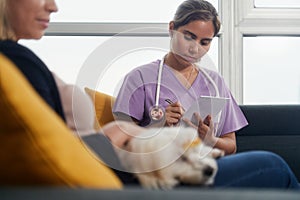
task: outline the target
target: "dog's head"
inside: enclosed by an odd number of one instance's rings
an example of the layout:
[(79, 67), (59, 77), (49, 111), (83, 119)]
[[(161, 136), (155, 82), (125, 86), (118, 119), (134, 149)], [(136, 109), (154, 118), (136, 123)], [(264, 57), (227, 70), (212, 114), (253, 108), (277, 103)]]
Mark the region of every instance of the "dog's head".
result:
[(213, 184), (216, 173), (218, 169), (216, 159), (224, 155), (224, 151), (205, 145), (197, 135), (196, 131), (193, 129), (183, 129), (182, 132), (182, 136), (184, 139), (180, 138), (179, 145), (182, 149), (182, 155), (171, 165), (166, 168), (166, 170), (171, 170), (173, 174), (180, 182), (188, 184), (211, 185)]
[(224, 155), (223, 151), (206, 146), (197, 135), (197, 131), (192, 128), (175, 127), (177, 128), (171, 128), (149, 129), (141, 134), (138, 138), (134, 138), (128, 143), (127, 150), (129, 152), (122, 151), (118, 151), (118, 154), (125, 167), (131, 172), (136, 173), (142, 185), (148, 188), (171, 188), (179, 183), (209, 185), (213, 183), (214, 177), (217, 171), (217, 166), (215, 158)]

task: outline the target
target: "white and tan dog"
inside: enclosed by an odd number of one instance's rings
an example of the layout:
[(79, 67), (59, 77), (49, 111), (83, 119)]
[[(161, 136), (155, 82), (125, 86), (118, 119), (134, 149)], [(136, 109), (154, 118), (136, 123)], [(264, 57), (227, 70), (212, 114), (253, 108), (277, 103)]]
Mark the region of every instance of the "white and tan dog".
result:
[(216, 158), (223, 156), (224, 152), (218, 149), (212, 148), (204, 144), (197, 135), (197, 131), (192, 128), (175, 127), (173, 128), (148, 129), (137, 137), (131, 139), (124, 150), (118, 149), (117, 153), (123, 165), (128, 172), (135, 173), (143, 187), (151, 189), (171, 189), (180, 183), (205, 185), (209, 185), (213, 184), (214, 179), (217, 169)]

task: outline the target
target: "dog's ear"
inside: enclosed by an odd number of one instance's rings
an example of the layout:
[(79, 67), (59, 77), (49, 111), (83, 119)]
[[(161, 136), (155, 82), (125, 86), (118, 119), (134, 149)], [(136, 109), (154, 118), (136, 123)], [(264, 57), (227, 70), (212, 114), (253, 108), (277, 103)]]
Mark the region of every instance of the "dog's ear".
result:
[(202, 141), (199, 137), (196, 137), (196, 138), (190, 141), (185, 142), (182, 146), (184, 150), (185, 149), (190, 148), (200, 145)]
[(226, 153), (222, 150), (217, 148), (213, 148), (211, 152), (211, 156), (216, 159), (218, 159), (224, 156), (225, 154)]

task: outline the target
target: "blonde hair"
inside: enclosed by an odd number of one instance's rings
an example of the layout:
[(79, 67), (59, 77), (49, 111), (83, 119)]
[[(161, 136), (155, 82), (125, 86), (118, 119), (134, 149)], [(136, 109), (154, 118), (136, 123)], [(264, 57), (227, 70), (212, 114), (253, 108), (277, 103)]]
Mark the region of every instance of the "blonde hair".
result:
[(0, 0), (0, 40), (5, 40), (7, 39), (16, 40), (16, 38), (15, 34), (10, 25), (9, 22), (7, 15), (7, 0)]

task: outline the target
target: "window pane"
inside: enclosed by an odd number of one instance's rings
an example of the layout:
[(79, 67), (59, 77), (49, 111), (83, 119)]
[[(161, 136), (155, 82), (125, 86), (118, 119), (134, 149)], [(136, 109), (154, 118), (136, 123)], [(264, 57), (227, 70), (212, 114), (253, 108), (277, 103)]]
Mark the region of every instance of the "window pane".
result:
[[(106, 0), (108, 1), (100, 0), (62, 0), (60, 1), (56, 1), (59, 9), (59, 12), (52, 15), (52, 21), (55, 22), (144, 22), (148, 22), (159, 23), (168, 22), (172, 19), (177, 7), (183, 0), (153, 0), (149, 1), (139, 0), (130, 0), (126, 1), (120, 0), (114, 1)], [(211, 3), (217, 7), (218, 0), (210, 0)]]
[(300, 8), (300, 1), (298, 0), (255, 0), (255, 7), (259, 7), (272, 8)]
[(299, 61), (300, 37), (244, 37), (244, 104), (293, 104), (300, 103), (300, 72)]
[[(116, 37), (84, 36), (45, 36), (40, 41), (22, 40), (21, 43), (27, 46), (37, 53), (48, 66), (51, 70), (68, 83), (77, 84), (81, 87), (90, 87), (111, 95), (116, 95), (120, 84), (125, 74), (135, 67), (161, 58), (169, 49), (169, 37)], [(203, 66), (216, 69), (215, 64), (218, 65), (218, 38), (215, 38), (212, 43), (211, 49), (202, 64)]]
[(45, 62), (49, 69), (53, 71), (65, 81), (69, 83), (75, 83), (77, 75), (79, 71), (87, 56), (100, 44), (108, 37), (80, 37), (48, 36), (44, 36), (41, 40), (37, 41), (33, 40), (22, 40), (19, 42), (28, 47), (32, 50)]

